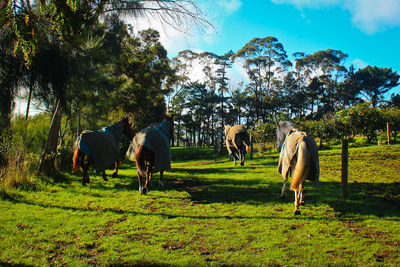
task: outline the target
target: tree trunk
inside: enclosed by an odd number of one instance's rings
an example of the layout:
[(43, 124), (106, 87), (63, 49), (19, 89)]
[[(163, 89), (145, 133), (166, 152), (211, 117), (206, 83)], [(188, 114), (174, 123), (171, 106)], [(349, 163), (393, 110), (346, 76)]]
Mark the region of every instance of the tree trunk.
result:
[(31, 102), (32, 92), (33, 92), (34, 80), (31, 74), (30, 81), (29, 90), (29, 94), (27, 103), (26, 114), (26, 120), (28, 119), (30, 106)]
[(57, 100), (57, 104), (55, 109), (53, 115), (49, 131), (47, 140), (41, 160), (38, 170), (38, 172), (43, 172), (47, 174), (51, 174), (54, 170), (55, 166), (55, 155), (56, 155), (59, 133), (61, 127), (62, 111), (60, 100)]

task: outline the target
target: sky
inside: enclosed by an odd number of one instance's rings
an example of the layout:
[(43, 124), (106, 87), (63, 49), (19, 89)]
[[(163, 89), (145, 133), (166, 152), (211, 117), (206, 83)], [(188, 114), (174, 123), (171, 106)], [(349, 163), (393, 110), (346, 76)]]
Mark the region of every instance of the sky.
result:
[[(151, 27), (160, 31), (162, 43), (167, 50), (170, 58), (176, 56), (178, 52), (187, 49), (195, 51), (203, 51), (212, 52), (221, 56), (231, 50), (236, 52), (252, 39), (256, 37), (263, 38), (269, 36), (276, 37), (283, 45), (289, 57), (296, 52), (303, 52), (310, 54), (321, 50), (332, 49), (340, 50), (348, 55), (345, 65), (353, 64), (356, 68), (363, 68), (368, 65), (392, 69), (400, 73), (400, 11), (400, 0), (246, 0), (200, 0), (196, 2), (209, 21), (214, 25), (214, 29), (204, 28), (200, 32), (195, 26), (190, 33), (182, 33), (159, 23), (149, 23), (152, 19), (138, 22), (133, 25), (136, 29)], [(400, 88), (397, 88), (390, 93), (400, 93)]]

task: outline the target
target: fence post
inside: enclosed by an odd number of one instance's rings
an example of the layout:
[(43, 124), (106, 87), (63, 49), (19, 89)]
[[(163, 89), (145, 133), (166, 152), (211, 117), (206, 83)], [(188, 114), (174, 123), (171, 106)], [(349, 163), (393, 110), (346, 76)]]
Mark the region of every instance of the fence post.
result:
[(342, 139), (342, 164), (341, 179), (342, 189), (341, 194), (342, 198), (347, 198), (348, 196), (348, 140), (346, 139)]
[(250, 131), (250, 141), (249, 139), (251, 146), (250, 145), (250, 150), (249, 159), (252, 160), (253, 158), (253, 141), (252, 143), (253, 139), (252, 141), (253, 138), (252, 131)]
[(389, 122), (387, 122), (387, 144), (390, 145), (390, 131)]

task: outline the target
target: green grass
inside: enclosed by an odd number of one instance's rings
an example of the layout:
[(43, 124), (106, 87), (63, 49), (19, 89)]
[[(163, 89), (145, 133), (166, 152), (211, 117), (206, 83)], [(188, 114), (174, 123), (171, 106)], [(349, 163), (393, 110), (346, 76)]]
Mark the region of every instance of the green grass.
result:
[(289, 191), (285, 200), (278, 198), (283, 179), (276, 173), (278, 157), (277, 152), (246, 161), (246, 166), (236, 166), (224, 156), (217, 156), (209, 149), (173, 148), (173, 170), (165, 173), (166, 187), (158, 187), (158, 174), (155, 175), (148, 196), (138, 194), (136, 172), (133, 163), (122, 165), (119, 177), (106, 182), (92, 172), (90, 185), (83, 187), (80, 183), (80, 174), (74, 176), (67, 173), (65, 181), (43, 185), (36, 191), (15, 190), (4, 196), (0, 202), (0, 264), (73, 266), (104, 265), (231, 266), (291, 266), (295, 265), (318, 266), (349, 266), (400, 265), (400, 145), (380, 147), (376, 146), (350, 148), (349, 198), (344, 200), (340, 198), (341, 186), (340, 182), (341, 156), (339, 149), (320, 151), (321, 181), (318, 189), (311, 183), (306, 184), (305, 191), (306, 206), (301, 207), (301, 215), (293, 216), (293, 194)]

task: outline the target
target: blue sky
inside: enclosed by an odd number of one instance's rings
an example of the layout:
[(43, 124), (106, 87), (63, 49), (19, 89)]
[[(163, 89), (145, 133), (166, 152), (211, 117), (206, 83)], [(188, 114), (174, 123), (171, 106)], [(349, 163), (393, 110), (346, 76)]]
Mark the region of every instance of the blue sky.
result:
[[(362, 68), (368, 65), (389, 68), (400, 72), (400, 11), (400, 0), (246, 0), (201, 0), (196, 1), (208, 18), (215, 26), (215, 30), (193, 31), (189, 34), (183, 34), (164, 26), (151, 25), (160, 31), (162, 36), (161, 41), (167, 49), (170, 57), (174, 57), (180, 50), (189, 49), (196, 51), (207, 51), (221, 55), (231, 50), (235, 52), (241, 48), (254, 37), (261, 37), (274, 36), (282, 43), (289, 56), (296, 52), (304, 52), (310, 54), (320, 50), (337, 49), (349, 55), (345, 65), (353, 64), (358, 68)], [(396, 88), (395, 93), (400, 91)], [(144, 23), (140, 26), (146, 27)]]

